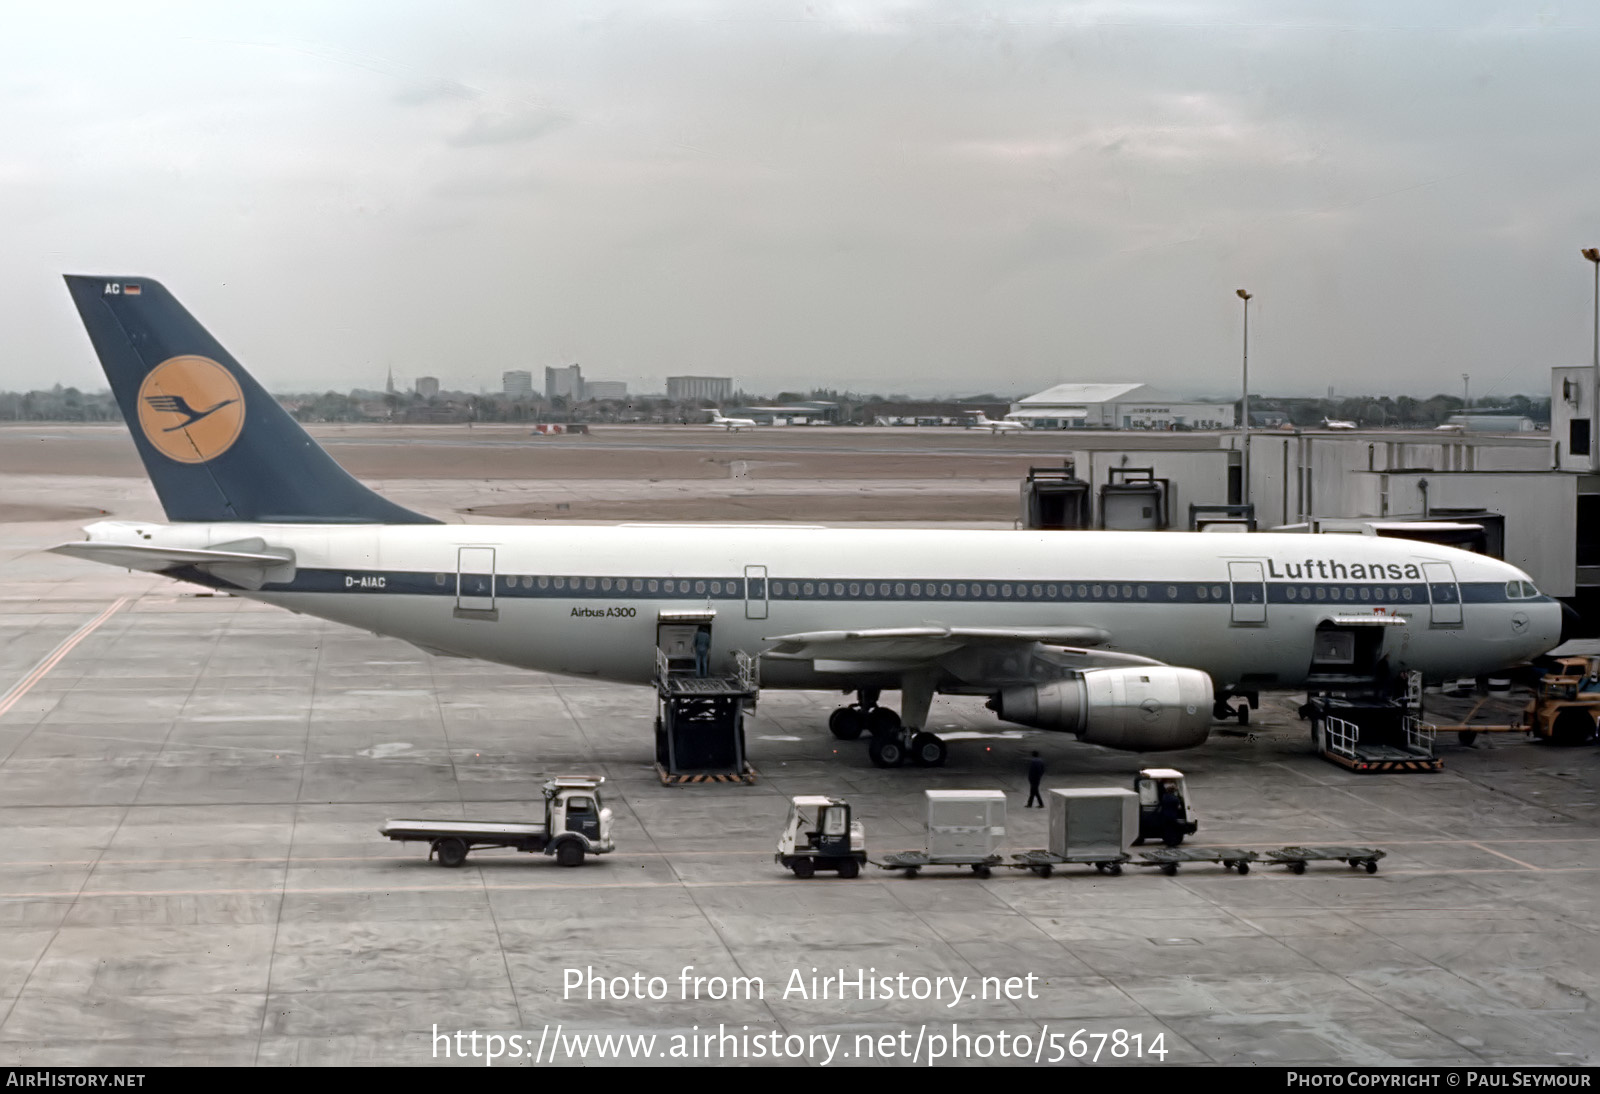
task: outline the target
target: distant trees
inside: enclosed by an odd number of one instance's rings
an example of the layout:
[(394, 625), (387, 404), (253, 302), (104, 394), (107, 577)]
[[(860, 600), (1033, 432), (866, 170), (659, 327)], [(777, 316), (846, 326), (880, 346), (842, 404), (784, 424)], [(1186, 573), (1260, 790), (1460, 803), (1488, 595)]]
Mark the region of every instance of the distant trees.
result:
[(47, 390), (36, 390), (23, 393), (7, 392), (0, 393), (0, 420), (21, 421), (107, 422), (122, 420), (120, 409), (109, 391), (86, 394), (73, 387), (66, 387), (58, 384)]

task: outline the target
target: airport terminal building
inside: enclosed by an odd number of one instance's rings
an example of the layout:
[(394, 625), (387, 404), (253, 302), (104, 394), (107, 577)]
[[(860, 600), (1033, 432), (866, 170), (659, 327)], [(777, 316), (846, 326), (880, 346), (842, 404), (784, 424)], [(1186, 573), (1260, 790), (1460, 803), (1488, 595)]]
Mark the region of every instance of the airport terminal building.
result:
[(1236, 411), (1232, 403), (1208, 403), (1185, 400), (1156, 390), (1142, 383), (1063, 383), (1013, 403), (1007, 417), (1037, 429), (1066, 429), (1083, 428), (1167, 430), (1175, 428), (1210, 430), (1235, 428)]

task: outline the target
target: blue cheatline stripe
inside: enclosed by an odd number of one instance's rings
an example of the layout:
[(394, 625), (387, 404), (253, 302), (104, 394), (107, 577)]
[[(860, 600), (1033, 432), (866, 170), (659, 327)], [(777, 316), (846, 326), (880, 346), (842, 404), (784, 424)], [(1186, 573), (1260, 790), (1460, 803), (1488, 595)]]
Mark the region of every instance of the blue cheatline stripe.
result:
[[(1198, 604), (1260, 603), (1313, 605), (1355, 609), (1419, 606), (1437, 603), (1539, 603), (1550, 598), (1509, 598), (1502, 582), (1452, 584), (1343, 582), (1216, 582), (1118, 581), (1026, 582), (937, 580), (817, 579), (776, 577), (750, 580), (750, 596), (777, 601), (856, 602), (924, 602)], [(590, 575), (490, 575), (461, 574), (461, 594), (507, 598), (573, 600), (618, 598), (673, 601), (686, 599), (743, 600), (747, 595), (742, 577), (618, 577)], [(457, 572), (378, 571), (299, 569), (291, 582), (266, 585), (262, 591), (304, 593), (374, 593), (456, 597)], [(168, 571), (172, 576), (218, 588), (237, 587), (189, 566)]]

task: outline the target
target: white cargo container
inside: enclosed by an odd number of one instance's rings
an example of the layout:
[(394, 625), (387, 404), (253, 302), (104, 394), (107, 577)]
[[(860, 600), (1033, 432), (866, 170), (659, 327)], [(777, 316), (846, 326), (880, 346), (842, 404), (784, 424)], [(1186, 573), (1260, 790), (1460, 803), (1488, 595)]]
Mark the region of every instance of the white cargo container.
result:
[(993, 857), (1006, 835), (1006, 796), (1001, 790), (927, 790), (927, 851), (929, 857), (948, 861), (981, 860)]
[(1130, 790), (1121, 788), (1095, 788), (1091, 789), (1052, 789), (1048, 791), (1049, 817), (1049, 852), (1065, 859), (1125, 856), (1139, 832), (1139, 797)]

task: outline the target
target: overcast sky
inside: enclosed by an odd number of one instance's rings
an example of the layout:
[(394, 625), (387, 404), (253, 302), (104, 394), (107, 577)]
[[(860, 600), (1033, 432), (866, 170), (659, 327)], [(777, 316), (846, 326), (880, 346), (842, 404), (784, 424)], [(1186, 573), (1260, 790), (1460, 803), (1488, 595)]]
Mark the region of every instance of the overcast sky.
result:
[(920, 394), (1025, 393), (1064, 381), (1145, 381), (1189, 394), (1233, 395), (1239, 388), (1241, 286), (1251, 290), (1251, 389), (1276, 394), (1461, 392), (1548, 394), (1548, 367), (1589, 361), (1594, 271), (1578, 252), (1600, 241), (1600, 5), (1225, 2), (951, 3), (432, 3), (383, 3), (8, 4), (0, 8), (0, 387), (105, 386), (59, 274), (135, 275), (160, 279), (272, 390), (343, 389), (436, 374), (447, 387), (499, 389), (502, 370), (581, 362), (586, 376), (658, 392), (669, 373), (729, 375), (752, 392), (820, 386)]

